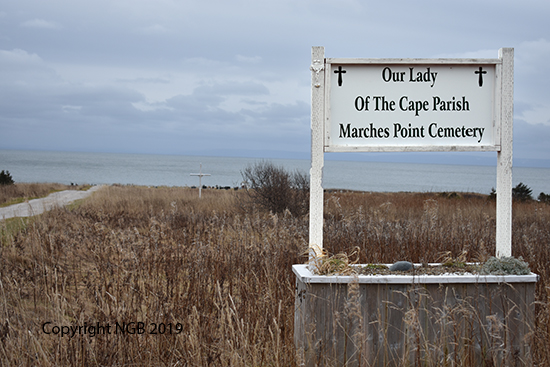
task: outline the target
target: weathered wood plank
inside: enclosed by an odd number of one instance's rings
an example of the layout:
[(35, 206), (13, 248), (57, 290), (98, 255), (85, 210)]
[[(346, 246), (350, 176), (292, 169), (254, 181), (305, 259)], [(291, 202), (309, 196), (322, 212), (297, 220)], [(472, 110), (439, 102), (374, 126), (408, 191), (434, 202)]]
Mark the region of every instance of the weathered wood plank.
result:
[(532, 365), (530, 338), (534, 320), (534, 282), (518, 283), (461, 283), (393, 284), (344, 282), (340, 283), (307, 283), (298, 278), (296, 292), (295, 341), (300, 361), (304, 362), (303, 366), (390, 366), (411, 365), (489, 365), (524, 366)]

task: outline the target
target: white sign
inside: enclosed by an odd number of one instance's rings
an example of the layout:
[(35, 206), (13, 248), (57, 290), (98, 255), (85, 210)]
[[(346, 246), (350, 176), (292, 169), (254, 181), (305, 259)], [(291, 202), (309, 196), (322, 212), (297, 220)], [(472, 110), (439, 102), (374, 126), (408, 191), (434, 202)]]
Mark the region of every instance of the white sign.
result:
[(326, 104), (325, 151), (330, 152), (355, 151), (428, 150), (498, 150), (496, 126), (496, 64), (501, 63), (498, 59), (472, 63), (460, 62), (456, 60), (430, 60), (429, 64), (422, 60), (393, 60), (382, 62), (378, 60), (326, 59), (326, 86), (328, 99)]
[(312, 80), (310, 200), (310, 227), (309, 234), (310, 260), (319, 258), (322, 252), (323, 236), (323, 198), (322, 175), (325, 152), (381, 151), (497, 151), (496, 257), (511, 256), (512, 190), (513, 79), (514, 50), (510, 48), (500, 48), (498, 59), (351, 59), (325, 58), (324, 47), (312, 47)]

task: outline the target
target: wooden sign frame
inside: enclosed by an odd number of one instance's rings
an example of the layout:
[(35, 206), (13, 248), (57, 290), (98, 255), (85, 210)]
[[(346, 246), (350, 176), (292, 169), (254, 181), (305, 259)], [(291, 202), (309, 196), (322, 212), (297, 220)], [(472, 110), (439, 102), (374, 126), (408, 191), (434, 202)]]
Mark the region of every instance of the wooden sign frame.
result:
[[(325, 152), (337, 152), (436, 151), (497, 151), (497, 204), (496, 257), (511, 256), (512, 224), (512, 152), (513, 130), (513, 70), (514, 48), (501, 48), (497, 59), (325, 59), (324, 47), (313, 47), (312, 51), (311, 134), (310, 207), (310, 232), (309, 237), (310, 259), (317, 257), (323, 249), (323, 198), (322, 175)], [(346, 65), (373, 66), (395, 65), (410, 68), (412, 81), (412, 68), (421, 65), (450, 66), (479, 66), (480, 87), (482, 82), (483, 66), (494, 67), (492, 83), (494, 84), (490, 101), (483, 99), (484, 103), (490, 103), (491, 121), (487, 122), (488, 114), (486, 110), (481, 118), (484, 128), (491, 128), (491, 139), (487, 141), (480, 140), (477, 144), (471, 139), (464, 144), (451, 139), (441, 144), (433, 144), (435, 132), (430, 135), (425, 142), (420, 139), (412, 139), (413, 144), (389, 143), (364, 144), (365, 139), (359, 144), (333, 144), (335, 134), (329, 131), (335, 122), (331, 120), (331, 114), (336, 107), (331, 99), (331, 71), (338, 75), (337, 84), (343, 84), (342, 73), (346, 72), (341, 68)], [(473, 128), (462, 126), (462, 135), (471, 136)], [(421, 103), (415, 112), (428, 112), (428, 98), (423, 111)], [(393, 99), (393, 105), (387, 105), (390, 113), (398, 109)], [(432, 80), (420, 80), (431, 83), (432, 88), (436, 80), (432, 76)], [(424, 128), (416, 127), (426, 136)], [(338, 65), (339, 69), (332, 70), (332, 65)], [(407, 108), (404, 103), (401, 107), (402, 112)], [(382, 102), (382, 96), (377, 96), (378, 100)], [(387, 73), (384, 78), (389, 80)], [(430, 79), (429, 73), (425, 79)]]

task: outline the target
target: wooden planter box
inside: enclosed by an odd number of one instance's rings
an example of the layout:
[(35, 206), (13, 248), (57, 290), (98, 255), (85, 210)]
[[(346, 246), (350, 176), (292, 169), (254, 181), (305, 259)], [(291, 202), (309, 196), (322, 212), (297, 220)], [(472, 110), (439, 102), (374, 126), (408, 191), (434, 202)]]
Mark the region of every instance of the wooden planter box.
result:
[(494, 366), (532, 366), (530, 337), (534, 329), (534, 297), (537, 274), (504, 276), (486, 275), (416, 275), (320, 276), (312, 274), (305, 265), (294, 265), (293, 270), (297, 278), (294, 335), (297, 351), (298, 365), (311, 366)]

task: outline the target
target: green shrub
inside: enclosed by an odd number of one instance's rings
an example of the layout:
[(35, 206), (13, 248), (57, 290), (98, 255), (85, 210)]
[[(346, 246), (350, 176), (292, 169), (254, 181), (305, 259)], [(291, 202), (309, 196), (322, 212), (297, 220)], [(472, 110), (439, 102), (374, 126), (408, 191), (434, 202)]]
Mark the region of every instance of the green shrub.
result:
[(524, 261), (522, 257), (520, 257), (517, 259), (513, 257), (501, 257), (503, 258), (490, 257), (482, 266), (480, 270), (480, 274), (493, 275), (527, 275), (531, 273), (528, 263)]
[(0, 173), (0, 185), (10, 185), (14, 184), (14, 181), (10, 173), (7, 171), (2, 170)]
[(512, 196), (513, 198), (521, 201), (525, 201), (532, 200), (532, 189), (531, 189), (526, 185), (520, 182), (517, 186), (512, 189)]
[(541, 192), (538, 197), (538, 201), (546, 203), (550, 203), (550, 195), (543, 192)]

